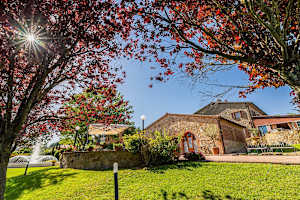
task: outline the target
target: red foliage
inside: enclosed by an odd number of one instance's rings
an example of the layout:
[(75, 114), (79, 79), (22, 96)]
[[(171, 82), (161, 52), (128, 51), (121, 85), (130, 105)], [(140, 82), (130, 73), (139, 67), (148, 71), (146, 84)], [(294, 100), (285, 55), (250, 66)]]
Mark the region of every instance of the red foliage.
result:
[(22, 142), (24, 137), (30, 138), (56, 131), (56, 122), (59, 117), (56, 112), (59, 106), (69, 99), (73, 94), (81, 91), (85, 88), (94, 88), (100, 86), (110, 87), (115, 83), (121, 83), (125, 73), (121, 73), (119, 68), (110, 66), (110, 61), (123, 54), (122, 44), (118, 44), (114, 38), (126, 38), (128, 33), (126, 26), (121, 26), (122, 21), (118, 21), (116, 13), (118, 9), (112, 0), (81, 0), (65, 1), (43, 0), (36, 1), (28, 0), (8, 0), (0, 2), (0, 92), (0, 127), (1, 137), (5, 139), (0, 141), (1, 143), (5, 141), (10, 147), (13, 143)]
[(62, 106), (59, 112), (64, 117), (61, 121), (59, 129), (62, 134), (75, 134), (75, 127), (77, 126), (81, 127), (79, 132), (85, 136), (88, 129), (89, 124), (101, 123), (102, 124), (131, 124), (130, 120), (132, 112), (132, 106), (130, 106), (128, 101), (125, 101), (123, 96), (118, 92), (116, 90), (115, 86), (103, 86), (96, 89), (86, 91), (82, 93), (75, 95)]
[[(250, 88), (240, 94), (243, 95), (247, 92), (251, 92), (258, 88), (271, 87), (279, 87), (287, 84), (294, 89), (300, 87), (300, 72), (299, 68), (300, 62), (299, 53), (300, 49), (299, 34), (299, 1), (285, 0), (276, 2), (269, 0), (264, 1), (236, 0), (188, 0), (184, 1), (170, 0), (163, 0), (129, 1), (123, 0), (120, 15), (125, 19), (130, 21), (132, 33), (132, 45), (128, 45), (128, 49), (136, 49), (136, 53), (131, 56), (138, 59), (158, 62), (166, 73), (162, 73), (165, 77), (159, 76), (161, 81), (173, 74), (168, 72), (169, 68), (174, 65), (180, 68), (185, 67), (185, 71), (190, 75), (194, 75), (198, 71), (212, 66), (211, 63), (215, 63), (214, 71), (219, 69), (221, 63), (227, 63), (238, 64), (239, 68), (249, 74)], [(186, 57), (182, 57), (183, 53)]]

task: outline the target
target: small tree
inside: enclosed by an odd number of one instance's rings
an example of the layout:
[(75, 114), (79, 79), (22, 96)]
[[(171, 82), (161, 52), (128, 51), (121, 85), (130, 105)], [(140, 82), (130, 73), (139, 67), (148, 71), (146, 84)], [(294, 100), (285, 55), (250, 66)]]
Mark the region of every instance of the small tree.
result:
[(106, 86), (91, 90), (86, 90), (85, 92), (72, 96), (70, 100), (65, 103), (61, 110), (63, 115), (65, 119), (61, 123), (61, 133), (64, 135), (73, 135), (72, 138), (74, 138), (75, 132), (75, 127), (79, 126), (80, 128), (78, 132), (78, 140), (79, 145), (83, 146), (86, 142), (87, 137), (87, 133), (89, 124), (97, 123), (110, 124), (133, 124), (129, 121), (133, 112), (132, 108), (127, 101), (125, 101), (123, 96), (113, 87), (104, 87)]
[(217, 147), (216, 142), (219, 141), (220, 137), (219, 139), (219, 130), (217, 126), (211, 125), (207, 125), (209, 126), (206, 126), (201, 134), (202, 134), (208, 138), (209, 138), (209, 139), (213, 144), (214, 146), (212, 147)]

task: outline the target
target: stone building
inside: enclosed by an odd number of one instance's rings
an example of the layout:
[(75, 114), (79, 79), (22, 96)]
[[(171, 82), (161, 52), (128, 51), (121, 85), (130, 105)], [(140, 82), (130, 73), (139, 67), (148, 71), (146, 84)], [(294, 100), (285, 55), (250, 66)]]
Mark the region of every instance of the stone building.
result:
[(263, 136), (268, 132), (276, 130), (296, 129), (300, 129), (300, 115), (280, 115), (272, 116), (268, 115), (261, 109), (252, 102), (230, 102), (217, 100), (205, 106), (193, 114), (166, 114), (151, 124), (145, 130), (150, 133), (156, 130), (162, 132), (166, 132), (171, 135), (182, 136), (182, 140), (180, 146), (180, 153), (193, 152), (212, 153), (211, 149), (214, 145), (212, 141), (206, 136), (206, 132), (216, 132), (218, 136), (216, 143), (216, 145), (219, 149), (221, 154), (244, 152), (246, 145), (246, 138), (253, 136), (253, 133)]
[(205, 132), (209, 132), (217, 135), (215, 143), (216, 147), (218, 147), (221, 154), (227, 153), (231, 153), (244, 152), (246, 144), (245, 139), (246, 127), (222, 117), (222, 116), (213, 115), (183, 114), (172, 114), (166, 113), (166, 114), (154, 122), (146, 128), (146, 132), (150, 133), (154, 131), (166, 132), (168, 135), (183, 136), (180, 145), (180, 153), (191, 152), (200, 152), (206, 154), (212, 153), (212, 147), (214, 147), (214, 142), (210, 138), (206, 136)]
[(254, 127), (258, 129), (261, 136), (262, 136), (270, 132), (278, 131), (293, 130), (299, 130), (300, 128), (300, 115), (296, 115), (294, 114), (292, 115), (273, 115), (255, 116), (253, 117)]
[(207, 115), (219, 115), (225, 118), (230, 120), (247, 127), (248, 128), (254, 128), (255, 126), (254, 127), (253, 117), (267, 115), (266, 113), (253, 103), (251, 102), (233, 102), (221, 101), (219, 100), (215, 102), (212, 102), (199, 110), (194, 114)]
[[(217, 100), (216, 102), (212, 102), (199, 110), (194, 114), (207, 115), (219, 115), (227, 119), (235, 122), (247, 127), (249, 129), (258, 129), (260, 135), (262, 136), (269, 132), (279, 130), (287, 130), (300, 129), (300, 115), (295, 114), (289, 115), (268, 115), (261, 109), (252, 102), (230, 102)], [(249, 133), (247, 137), (251, 136)]]

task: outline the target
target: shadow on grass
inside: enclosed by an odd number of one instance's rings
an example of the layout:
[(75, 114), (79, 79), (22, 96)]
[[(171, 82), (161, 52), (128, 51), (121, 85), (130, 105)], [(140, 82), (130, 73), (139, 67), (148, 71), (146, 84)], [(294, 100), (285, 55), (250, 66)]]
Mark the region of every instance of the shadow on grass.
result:
[[(162, 199), (165, 200), (174, 200), (178, 199), (183, 200), (191, 200), (193, 199), (189, 197), (183, 192), (174, 192), (170, 194), (163, 190), (161, 190)], [(212, 191), (208, 190), (206, 190), (202, 192), (202, 198), (206, 200), (243, 200), (240, 198), (234, 198), (229, 195), (226, 195), (225, 198), (224, 198), (219, 195), (215, 195)]]
[(13, 200), (17, 199), (21, 196), (24, 191), (29, 191), (29, 192), (33, 191), (42, 187), (42, 184), (44, 184), (43, 187), (47, 186), (54, 185), (58, 183), (64, 179), (71, 176), (75, 175), (77, 173), (58, 173), (53, 171), (59, 170), (56, 168), (47, 168), (40, 170), (31, 172), (27, 175), (26, 176), (22, 175), (13, 177), (7, 179), (6, 186), (5, 200), (6, 199)]
[(163, 199), (164, 200), (170, 200), (183, 199), (181, 200), (186, 199), (186, 200), (190, 199), (185, 193), (181, 192), (173, 192), (172, 194), (168, 195), (168, 193), (166, 191), (162, 190), (161, 191)]
[(229, 196), (231, 195), (226, 195), (225, 198), (224, 198), (219, 195), (214, 194), (213, 192), (209, 190), (205, 190), (204, 192), (203, 190), (203, 195), (202, 195), (204, 199), (211, 200), (243, 200), (240, 198), (236, 198)]
[(190, 162), (178, 162), (174, 164), (163, 165), (155, 167), (151, 167), (148, 169), (150, 172), (162, 174), (166, 171), (170, 169), (176, 169), (192, 171), (194, 169), (192, 168), (197, 168), (202, 166), (204, 164), (201, 162), (192, 162), (188, 161)]

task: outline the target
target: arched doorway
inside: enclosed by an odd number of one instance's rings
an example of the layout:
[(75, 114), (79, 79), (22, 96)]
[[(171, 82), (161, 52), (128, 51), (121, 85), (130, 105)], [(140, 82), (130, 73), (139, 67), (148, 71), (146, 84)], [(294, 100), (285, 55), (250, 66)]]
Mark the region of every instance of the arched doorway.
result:
[(187, 153), (192, 152), (198, 153), (198, 147), (195, 135), (190, 132), (186, 132), (183, 136), (181, 140), (181, 144), (183, 151), (183, 153)]

